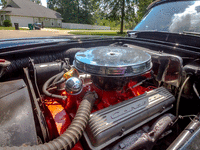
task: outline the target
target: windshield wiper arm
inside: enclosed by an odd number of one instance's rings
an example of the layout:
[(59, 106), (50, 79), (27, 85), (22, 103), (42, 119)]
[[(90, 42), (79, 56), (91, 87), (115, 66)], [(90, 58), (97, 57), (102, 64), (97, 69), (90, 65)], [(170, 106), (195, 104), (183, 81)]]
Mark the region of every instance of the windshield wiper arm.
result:
[(200, 36), (200, 33), (198, 32), (193, 32), (183, 31), (183, 34), (188, 35), (193, 35)]

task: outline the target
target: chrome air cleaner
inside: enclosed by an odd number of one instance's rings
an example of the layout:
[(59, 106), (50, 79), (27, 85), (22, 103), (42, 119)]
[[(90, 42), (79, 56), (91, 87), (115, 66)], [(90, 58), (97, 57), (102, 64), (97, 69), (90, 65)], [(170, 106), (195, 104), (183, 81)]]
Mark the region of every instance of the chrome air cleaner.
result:
[(125, 77), (141, 75), (151, 69), (152, 65), (151, 60), (151, 56), (148, 54), (140, 50), (124, 47), (112, 47), (106, 46), (108, 47), (99, 47), (91, 48), (87, 50), (76, 53), (75, 58), (73, 63), (76, 68), (80, 71), (97, 76), (108, 77)]

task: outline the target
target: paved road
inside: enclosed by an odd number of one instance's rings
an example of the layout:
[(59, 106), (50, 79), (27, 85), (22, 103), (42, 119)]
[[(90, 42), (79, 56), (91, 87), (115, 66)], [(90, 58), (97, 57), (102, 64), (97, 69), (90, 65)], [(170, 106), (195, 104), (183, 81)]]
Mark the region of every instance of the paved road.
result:
[(43, 37), (54, 36), (69, 35), (69, 33), (68, 35), (69, 30), (61, 30), (45, 29), (45, 28), (41, 30), (0, 30), (0, 39), (18, 38), (33, 37)]

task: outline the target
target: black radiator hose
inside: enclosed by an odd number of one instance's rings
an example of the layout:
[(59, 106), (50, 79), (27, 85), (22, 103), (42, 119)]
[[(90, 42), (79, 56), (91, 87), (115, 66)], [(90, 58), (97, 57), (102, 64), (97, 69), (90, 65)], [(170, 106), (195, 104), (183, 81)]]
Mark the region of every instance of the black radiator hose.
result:
[(85, 95), (81, 103), (80, 104), (75, 117), (72, 121), (71, 125), (68, 128), (64, 133), (55, 139), (47, 143), (42, 144), (38, 145), (30, 146), (23, 146), (25, 145), (18, 147), (0, 147), (0, 150), (64, 150), (68, 150), (72, 149), (77, 142), (78, 142), (84, 131), (88, 122), (91, 111), (93, 107), (93, 105), (97, 97), (97, 94), (95, 93), (90, 92)]

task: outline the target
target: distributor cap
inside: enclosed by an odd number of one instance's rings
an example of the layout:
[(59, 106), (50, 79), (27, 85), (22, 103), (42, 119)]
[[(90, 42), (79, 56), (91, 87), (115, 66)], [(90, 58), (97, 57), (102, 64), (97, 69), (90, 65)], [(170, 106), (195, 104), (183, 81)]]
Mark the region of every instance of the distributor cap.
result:
[(140, 50), (124, 47), (112, 47), (106, 46), (108, 47), (99, 47), (91, 48), (87, 50), (76, 53), (75, 58), (73, 63), (76, 68), (80, 71), (90, 74), (98, 76), (111, 77), (116, 76), (114, 77), (119, 77), (134, 76), (142, 74), (151, 69), (152, 65), (151, 60), (151, 56), (148, 54)]

